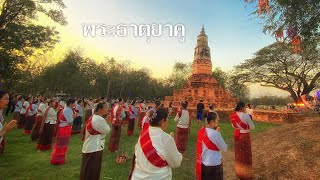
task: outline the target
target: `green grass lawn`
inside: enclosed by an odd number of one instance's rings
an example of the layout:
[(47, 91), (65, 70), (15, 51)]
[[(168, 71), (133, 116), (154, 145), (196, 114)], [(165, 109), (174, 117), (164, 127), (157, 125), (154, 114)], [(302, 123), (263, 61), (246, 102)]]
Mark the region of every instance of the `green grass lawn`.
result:
[[(4, 154), (0, 156), (0, 180), (19, 180), (32, 180), (51, 179), (60, 180), (79, 179), (82, 154), (81, 152), (82, 146), (81, 135), (72, 135), (67, 154), (66, 164), (60, 166), (50, 165), (51, 150), (46, 152), (37, 152), (35, 148), (35, 142), (31, 142), (30, 136), (23, 135), (21, 129), (16, 129), (16, 128), (6, 135), (6, 146)], [(199, 127), (194, 120), (193, 122), (189, 138), (187, 151), (181, 166), (179, 168), (173, 169), (173, 180), (183, 180), (194, 179), (195, 154), (196, 135)], [(127, 161), (127, 163), (120, 165), (115, 163), (117, 153), (111, 153), (108, 151), (109, 135), (107, 137), (102, 166), (101, 179), (126, 180), (129, 173), (131, 163), (131, 159)], [(127, 152), (131, 158), (134, 152), (134, 147), (137, 141), (140, 129), (136, 128), (133, 136), (127, 137), (126, 132), (127, 126), (122, 128), (122, 133), (119, 152)], [(233, 148), (232, 138), (233, 134), (233, 130), (229, 122), (221, 122), (220, 125), (222, 135), (229, 147), (229, 150)], [(276, 124), (258, 122), (254, 122), (256, 126), (256, 130), (251, 133), (253, 134), (277, 126)], [(173, 119), (169, 119), (169, 123), (167, 132), (175, 132), (176, 125)], [(7, 121), (12, 118), (8, 117), (4, 117)]]

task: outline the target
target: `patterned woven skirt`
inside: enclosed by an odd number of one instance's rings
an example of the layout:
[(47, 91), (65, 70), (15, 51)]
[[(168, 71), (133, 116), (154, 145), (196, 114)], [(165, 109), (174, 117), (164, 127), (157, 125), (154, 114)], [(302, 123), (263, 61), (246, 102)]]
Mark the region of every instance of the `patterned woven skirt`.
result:
[(202, 175), (202, 180), (223, 180), (223, 166), (222, 164), (217, 166), (206, 166), (202, 164), (202, 171), (201, 169)]
[(13, 115), (14, 113), (13, 118), (15, 120), (17, 120), (17, 124), (19, 125), (20, 113), (18, 112), (14, 112)]
[(36, 116), (36, 119), (31, 132), (31, 139), (33, 140), (37, 140), (39, 137), (39, 132), (43, 118), (43, 116)]
[(34, 124), (35, 123), (36, 115), (32, 115), (34, 116), (26, 116), (26, 117), (24, 132), (22, 133), (26, 134), (30, 134)]
[(118, 126), (112, 125), (112, 128), (110, 137), (109, 146), (109, 150), (110, 152), (114, 152), (118, 150), (121, 134), (121, 126)]
[(135, 123), (135, 118), (131, 119), (129, 119), (128, 127), (127, 131), (127, 135), (130, 136), (133, 134)]
[(44, 125), (42, 134), (39, 137), (38, 143), (37, 145), (37, 149), (40, 150), (50, 150), (52, 146), (52, 139), (53, 131), (55, 127), (55, 124), (45, 123), (45, 125)]
[(248, 180), (252, 179), (253, 175), (252, 164), (252, 156), (251, 147), (250, 134), (248, 133), (241, 133), (239, 138), (235, 138), (235, 153), (236, 169), (236, 173), (237, 177), (244, 180)]
[(189, 130), (188, 128), (181, 128), (177, 127), (176, 130), (176, 144), (177, 148), (180, 153), (185, 153), (187, 145), (188, 140)]
[(99, 152), (87, 153), (83, 153), (82, 156), (82, 162), (80, 176), (80, 180), (99, 180), (100, 176), (102, 160), (103, 155), (103, 151), (97, 151)]
[(55, 164), (57, 165), (64, 164), (65, 162), (66, 155), (70, 138), (71, 134), (71, 126), (68, 126), (64, 127), (59, 127), (58, 131), (57, 136), (56, 142), (53, 149), (51, 159), (51, 164)]

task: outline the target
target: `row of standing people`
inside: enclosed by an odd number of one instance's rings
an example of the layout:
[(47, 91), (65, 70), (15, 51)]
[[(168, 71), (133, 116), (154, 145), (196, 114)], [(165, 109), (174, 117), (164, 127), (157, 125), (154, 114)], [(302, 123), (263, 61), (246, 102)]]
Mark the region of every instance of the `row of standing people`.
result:
[[(190, 126), (190, 122), (189, 113), (186, 109), (186, 104), (183, 104), (175, 119), (178, 122), (175, 141), (173, 133), (167, 134), (165, 130), (167, 126), (167, 120), (168, 114), (166, 110), (157, 106), (147, 113), (142, 122), (142, 131), (135, 149), (135, 156), (132, 170), (131, 179), (171, 179), (172, 174), (171, 167), (179, 167), (186, 148)], [(104, 118), (108, 111), (108, 106), (104, 103), (97, 104), (94, 115), (87, 121), (84, 130), (83, 159), (81, 169), (81, 179), (99, 179), (105, 135), (112, 131), (121, 129), (121, 125), (119, 124), (124, 117), (123, 112), (123, 107), (120, 101), (113, 109), (111, 114), (112, 122), (112, 130), (108, 125), (106, 119)], [(197, 160), (196, 165), (197, 179), (209, 179), (214, 178), (223, 179), (223, 174), (220, 151), (225, 151), (227, 147), (222, 138), (219, 132), (218, 123), (218, 115), (213, 111), (209, 111), (207, 115), (207, 126), (199, 130), (197, 141)], [(239, 103), (236, 109), (236, 112), (232, 114), (231, 119), (232, 124), (235, 129), (235, 146), (236, 172), (237, 176), (243, 179), (250, 179), (252, 176), (252, 165), (250, 139), (249, 132), (254, 126), (248, 115), (244, 111), (245, 107), (244, 104)], [(59, 115), (59, 125), (56, 143), (52, 153), (51, 164), (63, 164), (69, 141), (72, 127), (71, 124), (78, 114), (72, 110), (75, 105), (75, 99), (68, 99), (64, 108)], [(55, 112), (59, 111), (59, 108), (55, 109), (55, 102), (50, 99), (48, 106), (44, 112), (44, 119), (48, 120), (48, 116), (50, 109), (53, 120)], [(44, 132), (54, 128), (50, 125), (50, 121), (44, 124), (47, 128), (43, 128), (40, 132), (40, 140), (42, 134), (54, 134)], [(133, 110), (134, 106), (130, 106), (129, 113), (137, 115)], [(109, 148), (110, 150), (111, 139), (116, 137), (111, 136)], [(127, 132), (130, 132), (129, 125)]]

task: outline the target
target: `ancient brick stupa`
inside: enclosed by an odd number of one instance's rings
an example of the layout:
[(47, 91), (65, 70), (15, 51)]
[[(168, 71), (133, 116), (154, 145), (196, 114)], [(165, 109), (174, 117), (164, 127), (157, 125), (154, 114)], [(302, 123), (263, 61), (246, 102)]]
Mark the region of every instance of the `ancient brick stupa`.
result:
[(173, 96), (166, 96), (165, 101), (165, 105), (167, 106), (169, 101), (173, 100), (173, 105), (178, 106), (180, 102), (187, 100), (189, 104), (189, 108), (196, 107), (197, 103), (202, 99), (206, 107), (209, 103), (214, 104), (215, 107), (220, 109), (225, 108), (233, 108), (238, 100), (232, 97), (230, 92), (223, 89), (212, 75), (212, 64), (211, 60), (210, 49), (208, 45), (208, 39), (203, 26), (200, 33), (197, 38), (197, 44), (195, 48), (194, 56), (194, 60), (192, 66), (192, 75), (188, 79), (187, 83), (183, 87), (183, 88), (178, 90), (174, 90)]

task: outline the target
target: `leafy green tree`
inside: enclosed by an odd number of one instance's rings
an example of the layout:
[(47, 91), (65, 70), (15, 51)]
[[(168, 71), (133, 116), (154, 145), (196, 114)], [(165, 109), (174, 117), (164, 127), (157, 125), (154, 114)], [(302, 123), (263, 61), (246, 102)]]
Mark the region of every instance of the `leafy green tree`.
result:
[(8, 89), (12, 86), (14, 81), (18, 80), (21, 76), (21, 69), (19, 68), (19, 64), (25, 64), (27, 57), (33, 54), (36, 49), (45, 51), (54, 47), (54, 46), (59, 40), (58, 33), (53, 26), (44, 26), (37, 23), (40, 14), (43, 14), (57, 24), (64, 25), (67, 23), (65, 18), (61, 9), (65, 8), (65, 5), (62, 0), (43, 0), (39, 1), (29, 0), (0, 0), (0, 81), (4, 83)]
[(250, 82), (251, 83), (259, 83), (263, 86), (274, 87), (289, 92), (293, 100), (297, 103), (300, 99), (301, 95), (308, 94), (314, 89), (319, 81), (320, 73), (320, 53), (319, 49), (314, 49), (313, 45), (310, 47), (306, 46), (305, 51), (299, 55), (291, 53), (290, 46), (285, 44), (279, 45), (276, 43), (263, 48), (256, 52), (254, 57), (237, 66), (235, 71), (240, 83)]

